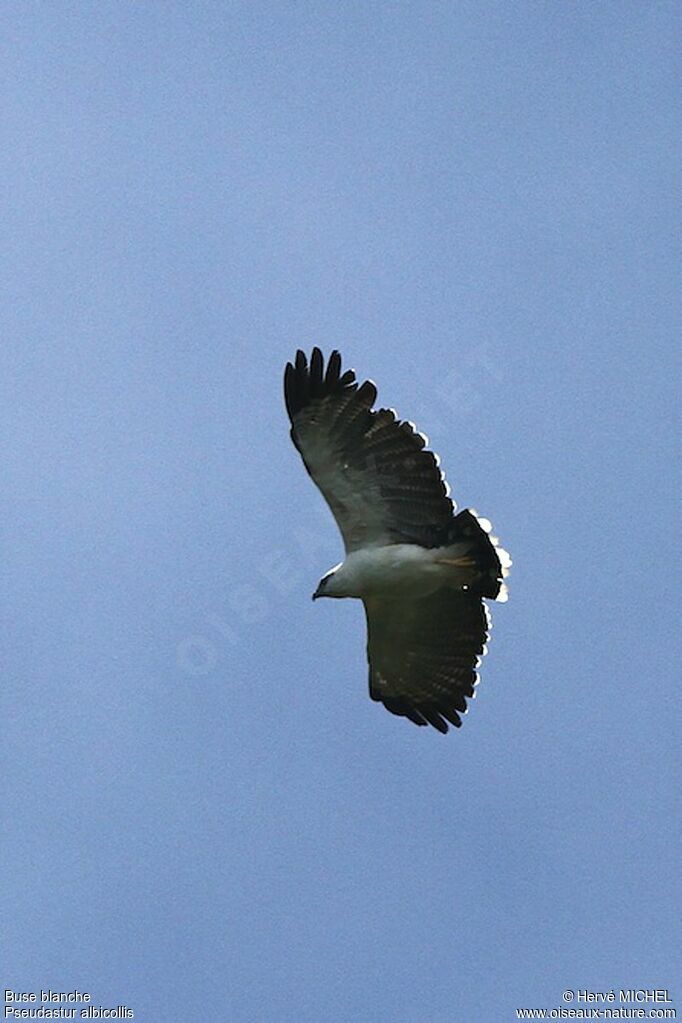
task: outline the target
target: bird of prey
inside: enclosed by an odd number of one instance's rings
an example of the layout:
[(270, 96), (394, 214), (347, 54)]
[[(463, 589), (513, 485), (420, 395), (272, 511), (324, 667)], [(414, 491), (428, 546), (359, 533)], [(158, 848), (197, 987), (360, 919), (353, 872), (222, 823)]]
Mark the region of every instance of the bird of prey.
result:
[(409, 422), (399, 420), (393, 410), (373, 407), (378, 391), (369, 379), (358, 386), (353, 369), (342, 372), (340, 354), (333, 350), (325, 367), (322, 353), (316, 346), (309, 360), (301, 350), (286, 367), (284, 381), (285, 403), (291, 423), (291, 436), (308, 472), (328, 503), (343, 537), (346, 559), (323, 577), (312, 597), (354, 597), (363, 600), (366, 614), (370, 696), (395, 714), (446, 733), (450, 724), (459, 727), (477, 681), (477, 667), (484, 652), (491, 622), (483, 598), (506, 599), (503, 579), (512, 560), (489, 534), (490, 524), (468, 509), (456, 514), (436, 455), (426, 449), (427, 439)]

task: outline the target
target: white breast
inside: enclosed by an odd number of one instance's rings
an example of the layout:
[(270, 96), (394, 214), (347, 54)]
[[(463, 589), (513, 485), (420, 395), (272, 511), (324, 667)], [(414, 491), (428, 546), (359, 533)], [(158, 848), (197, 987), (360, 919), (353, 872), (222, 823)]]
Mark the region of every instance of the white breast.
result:
[(390, 546), (366, 548), (350, 553), (328, 582), (328, 592), (336, 596), (363, 597), (372, 594), (393, 592), (397, 595), (403, 588), (414, 595), (427, 593), (441, 585), (442, 570), (433, 562), (433, 552), (413, 544), (396, 544)]

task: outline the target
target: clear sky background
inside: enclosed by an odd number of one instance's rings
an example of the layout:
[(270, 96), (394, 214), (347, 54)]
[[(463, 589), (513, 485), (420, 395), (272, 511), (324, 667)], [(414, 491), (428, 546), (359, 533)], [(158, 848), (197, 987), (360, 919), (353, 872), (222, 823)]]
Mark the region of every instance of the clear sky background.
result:
[[(2, 722), (2, 987), (89, 990), (96, 1005), (130, 1005), (137, 1021), (324, 1023), (505, 1023), (519, 1006), (558, 1007), (564, 988), (670, 987), (681, 1005), (680, 936), (679, 483), (673, 442), (679, 425), (680, 236), (680, 5), (672, 2), (25, 3), (3, 2), (0, 19), (2, 217), (0, 221), (3, 649)], [(477, 697), (459, 733), (418, 729), (368, 701), (361, 604), (309, 599), (318, 579), (343, 553), (335, 525), (290, 444), (281, 394), (281, 371), (296, 347), (340, 348), (346, 363), (377, 382), (381, 399), (430, 435), (458, 503), (486, 514), (514, 558), (509, 604), (493, 606), (494, 632)]]

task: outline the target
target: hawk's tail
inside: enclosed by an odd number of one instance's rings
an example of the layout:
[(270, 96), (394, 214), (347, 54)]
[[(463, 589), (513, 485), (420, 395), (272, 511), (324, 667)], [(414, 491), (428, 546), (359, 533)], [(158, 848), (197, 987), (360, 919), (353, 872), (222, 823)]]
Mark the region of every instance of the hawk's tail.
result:
[(479, 517), (473, 510), (465, 509), (454, 517), (449, 530), (448, 544), (457, 544), (460, 550), (463, 539), (470, 541), (467, 553), (475, 562), (475, 573), (472, 581), (467, 588), (472, 594), (493, 599), (506, 600), (506, 587), (503, 581), (512, 563), (508, 553), (500, 547), (497, 538), (489, 535), (491, 526), (488, 520)]

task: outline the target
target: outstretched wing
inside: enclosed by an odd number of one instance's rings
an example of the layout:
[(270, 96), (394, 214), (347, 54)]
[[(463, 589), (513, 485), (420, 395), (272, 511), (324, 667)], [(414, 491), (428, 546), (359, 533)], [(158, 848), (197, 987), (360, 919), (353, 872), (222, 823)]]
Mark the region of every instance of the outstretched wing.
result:
[(443, 588), (422, 599), (364, 599), (368, 632), (367, 650), (369, 665), (370, 697), (382, 703), (392, 713), (405, 717), (419, 725), (429, 724), (444, 733), (448, 731), (448, 722), (458, 728), (467, 706), (466, 699), (472, 697), (477, 680), (477, 667), (484, 652), (490, 626), (487, 609), (480, 598), (468, 592)]
[(339, 352), (331, 352), (325, 372), (323, 356), (318, 348), (313, 348), (309, 365), (303, 351), (298, 351), (294, 363), (287, 363), (284, 381), (286, 407), (292, 424), (291, 435), (309, 473), (330, 506), (342, 534), (347, 552), (368, 546), (410, 542), (431, 547), (444, 542), (453, 516), (453, 505), (435, 455), (425, 449), (426, 439), (408, 422), (400, 422), (393, 411), (384, 409), (371, 411), (377, 392), (371, 380), (358, 385), (352, 370), (342, 373)]

